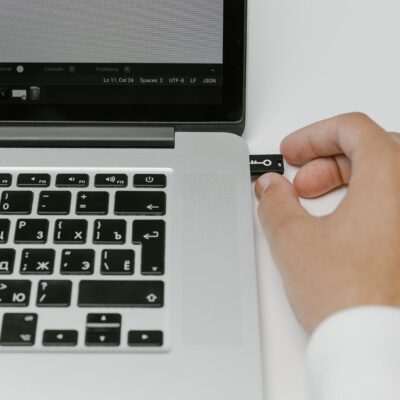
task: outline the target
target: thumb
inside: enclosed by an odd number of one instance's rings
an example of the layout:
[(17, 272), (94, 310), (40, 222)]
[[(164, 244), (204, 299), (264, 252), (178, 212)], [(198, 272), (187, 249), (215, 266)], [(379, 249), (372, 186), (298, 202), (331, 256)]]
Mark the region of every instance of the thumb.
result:
[(259, 178), (256, 184), (256, 193), (260, 202), (258, 212), (260, 221), (268, 237), (275, 242), (281, 238), (284, 241), (296, 239), (292, 237), (297, 234), (300, 235), (306, 234), (306, 229), (315, 220), (301, 205), (296, 191), (293, 185), (284, 177), (278, 174), (270, 173)]

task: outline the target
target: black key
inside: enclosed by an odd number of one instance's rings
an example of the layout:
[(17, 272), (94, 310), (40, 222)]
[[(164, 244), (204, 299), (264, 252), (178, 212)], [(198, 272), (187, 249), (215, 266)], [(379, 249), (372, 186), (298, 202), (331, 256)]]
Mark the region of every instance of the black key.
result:
[(85, 275), (89, 275), (93, 274), (94, 268), (94, 264), (95, 252), (92, 250), (80, 250), (65, 250), (62, 252), (61, 269), (61, 274)]
[(35, 342), (37, 321), (37, 314), (6, 313), (4, 314), (2, 327), (0, 341), (0, 345), (5, 346), (33, 346)]
[(134, 260), (135, 254), (133, 250), (103, 250), (102, 254), (101, 269), (101, 274), (106, 275), (132, 275), (134, 272)]
[(52, 249), (24, 249), (22, 253), (21, 260), (20, 274), (35, 274), (48, 275), (53, 273), (54, 267), (55, 251)]
[(85, 342), (86, 346), (120, 346), (120, 331), (113, 329), (104, 329), (102, 330), (87, 330), (86, 333)]
[(0, 275), (4, 275), (11, 274), (13, 271), (14, 264), (15, 258), (15, 250), (13, 249), (0, 249)]
[(69, 307), (71, 300), (72, 282), (65, 280), (41, 280), (38, 285), (38, 288), (36, 304), (39, 307)]
[(98, 187), (126, 187), (128, 182), (128, 178), (127, 175), (123, 174), (98, 174), (95, 178), (95, 186)]
[(89, 183), (89, 176), (86, 174), (58, 174), (56, 180), (56, 186), (59, 187), (87, 187)]
[(11, 186), (12, 181), (12, 177), (11, 174), (0, 174), (0, 187), (7, 187)]
[(44, 191), (40, 193), (38, 209), (38, 214), (43, 215), (65, 215), (69, 214), (70, 210), (71, 200), (71, 193), (67, 191)]
[(126, 239), (126, 220), (96, 220), (94, 224), (94, 231), (93, 242), (97, 244), (124, 244)]
[(48, 187), (50, 184), (50, 175), (48, 174), (20, 174), (18, 177), (17, 185), (21, 187)]
[(163, 275), (165, 271), (165, 222), (161, 220), (138, 220), (133, 222), (133, 242), (142, 244), (142, 274), (147, 275)]
[(30, 214), (32, 209), (33, 196), (33, 192), (29, 191), (4, 191), (1, 196), (0, 207), (0, 213), (5, 214)]
[(78, 332), (74, 330), (46, 330), (43, 334), (43, 346), (54, 347), (60, 346), (61, 347), (72, 347), (77, 345), (78, 339)]
[(55, 225), (54, 240), (55, 243), (72, 244), (82, 244), (86, 243), (87, 231), (88, 222), (85, 220), (57, 220)]
[(163, 344), (163, 331), (129, 331), (128, 336), (128, 345), (134, 347), (161, 347)]
[(31, 282), (27, 280), (0, 280), (0, 307), (5, 307), (9, 306), (14, 307), (25, 307), (29, 305), (30, 292), (31, 288)]
[(46, 243), (48, 234), (49, 224), (48, 220), (37, 219), (25, 220), (21, 219), (17, 221), (15, 236), (15, 243)]
[[(98, 328), (100, 327), (102, 329), (108, 327), (108, 328), (113, 327), (117, 327), (115, 328), (121, 327), (121, 315), (119, 314), (88, 314), (87, 319), (87, 327), (92, 328)], [(110, 326), (113, 325), (115, 326)]]
[(81, 281), (79, 287), (79, 292), (78, 305), (82, 307), (146, 307), (159, 308), (163, 307), (164, 301), (164, 283), (160, 281)]
[(7, 243), (9, 234), (10, 226), (10, 221), (6, 219), (0, 219), (0, 243), (2, 244)]
[(79, 192), (77, 198), (76, 213), (79, 215), (104, 215), (108, 213), (109, 195), (107, 192)]
[(115, 199), (115, 214), (120, 215), (164, 215), (166, 210), (166, 196), (164, 192), (155, 192), (133, 191), (117, 191)]
[(165, 175), (161, 174), (148, 174), (150, 175), (142, 174), (137, 174), (134, 178), (134, 186), (140, 188), (165, 188), (167, 183), (167, 179)]
[(87, 318), (86, 333), (85, 344), (88, 346), (117, 346), (120, 344), (121, 314), (89, 314)]
[(11, 96), (11, 92), (12, 93), (10, 89), (2, 87), (0, 87), (0, 101), (4, 100), (8, 100)]

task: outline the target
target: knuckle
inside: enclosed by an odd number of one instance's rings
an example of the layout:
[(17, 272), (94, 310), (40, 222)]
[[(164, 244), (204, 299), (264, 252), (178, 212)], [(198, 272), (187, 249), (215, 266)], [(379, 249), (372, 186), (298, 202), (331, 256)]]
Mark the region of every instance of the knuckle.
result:
[(362, 112), (351, 112), (353, 113), (346, 114), (346, 119), (355, 120), (353, 121), (362, 122), (372, 122), (371, 118), (366, 114)]

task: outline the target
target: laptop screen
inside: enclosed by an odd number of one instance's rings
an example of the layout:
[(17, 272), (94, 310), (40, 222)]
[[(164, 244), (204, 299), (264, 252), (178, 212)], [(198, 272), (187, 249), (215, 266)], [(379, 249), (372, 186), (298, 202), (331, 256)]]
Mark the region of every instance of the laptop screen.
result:
[(0, 0), (0, 103), (21, 109), (42, 110), (68, 110), (68, 106), (84, 106), (108, 105), (110, 110), (118, 106), (154, 107), (166, 110), (172, 107), (182, 111), (197, 107), (224, 107), (224, 44), (226, 40), (226, 5), (222, 0), (5, 0)]

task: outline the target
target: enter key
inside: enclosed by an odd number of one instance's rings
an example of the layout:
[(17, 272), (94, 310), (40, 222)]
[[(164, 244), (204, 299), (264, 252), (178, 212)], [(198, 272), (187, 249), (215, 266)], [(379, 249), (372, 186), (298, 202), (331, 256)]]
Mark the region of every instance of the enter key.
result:
[(142, 245), (142, 275), (163, 275), (165, 272), (165, 222), (161, 220), (136, 220), (133, 224), (133, 242)]

